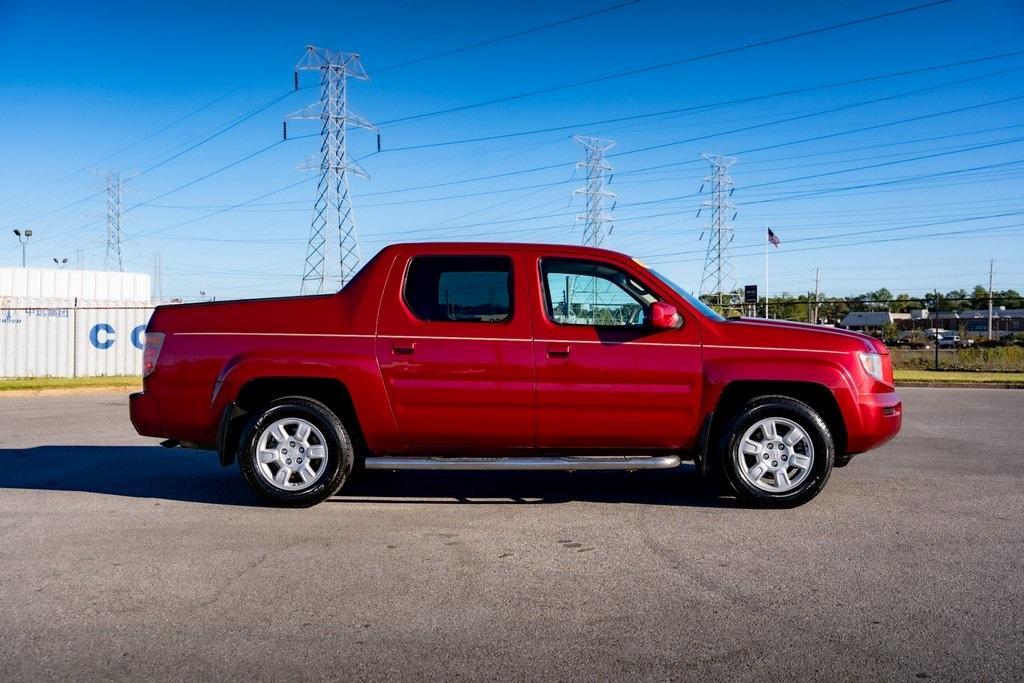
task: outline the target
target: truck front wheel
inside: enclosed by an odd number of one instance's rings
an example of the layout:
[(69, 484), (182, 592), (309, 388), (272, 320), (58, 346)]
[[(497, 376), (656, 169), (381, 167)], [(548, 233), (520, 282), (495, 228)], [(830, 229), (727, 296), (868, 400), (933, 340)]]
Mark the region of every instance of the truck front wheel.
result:
[(722, 431), (719, 443), (720, 461), (717, 468), (721, 478), (742, 501), (765, 507), (792, 507), (808, 501), (819, 493), (829, 478), (835, 457), (834, 442), (827, 425), (818, 413), (804, 403), (785, 396), (762, 396), (751, 400), (739, 410)]
[(253, 415), (240, 437), (239, 466), (246, 481), (257, 494), (272, 504), (289, 507), (307, 507), (323, 501), (337, 492), (344, 483), (352, 468), (353, 449), (345, 427), (334, 413), (323, 403), (304, 397), (286, 397), (274, 401)]

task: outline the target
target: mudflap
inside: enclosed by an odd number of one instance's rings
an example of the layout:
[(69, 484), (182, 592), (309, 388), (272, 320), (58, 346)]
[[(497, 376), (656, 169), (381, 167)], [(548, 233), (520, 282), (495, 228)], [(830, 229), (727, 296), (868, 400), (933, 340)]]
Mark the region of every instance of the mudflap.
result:
[(232, 400), (224, 409), (221, 416), (218, 428), (216, 445), (220, 463), (224, 467), (230, 466), (235, 460), (239, 435), (239, 429), (238, 418), (248, 414)]
[(711, 431), (714, 413), (712, 412), (707, 414), (702, 422), (700, 432), (697, 449), (694, 458), (697, 471), (701, 477), (706, 477), (710, 472), (708, 465)]

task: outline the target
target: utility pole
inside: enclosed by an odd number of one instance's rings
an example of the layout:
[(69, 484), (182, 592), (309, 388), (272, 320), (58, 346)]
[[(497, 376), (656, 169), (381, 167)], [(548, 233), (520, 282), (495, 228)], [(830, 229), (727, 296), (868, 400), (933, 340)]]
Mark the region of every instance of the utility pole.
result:
[(820, 278), (820, 267), (816, 269), (815, 280), (814, 301), (813, 312), (814, 316), (812, 322), (817, 325), (820, 319), (819, 314)]
[[(348, 107), (347, 84), (349, 77), (364, 81), (369, 79), (358, 54), (336, 51), (308, 45), (304, 56), (295, 67), (294, 84), (298, 91), (300, 71), (318, 71), (320, 75), (320, 101), (290, 115), (289, 119), (321, 121), (321, 144), (319, 154), (299, 167), (320, 172), (300, 291), (304, 294), (323, 292), (328, 266), (328, 229), (337, 230), (338, 248), (338, 283), (342, 287), (358, 269), (361, 257), (350, 193), (349, 172), (367, 178), (368, 174), (349, 156), (347, 148), (347, 131), (350, 125), (378, 132), (378, 151), (380, 146), (379, 130)], [(287, 140), (287, 121), (283, 135)]]
[(104, 266), (105, 270), (123, 272), (123, 263), (121, 247), (121, 221), (123, 185), (119, 172), (109, 172), (106, 177), (106, 192), (107, 196), (106, 213), (106, 226), (107, 230)]
[(79, 246), (76, 250), (76, 269), (80, 271), (84, 270), (85, 260), (85, 256), (84, 249)]
[(611, 214), (604, 211), (604, 199), (614, 199), (615, 194), (607, 190), (607, 175), (614, 170), (604, 158), (604, 153), (615, 145), (616, 141), (576, 135), (573, 140), (583, 146), (585, 153), (584, 160), (576, 164), (577, 169), (586, 169), (586, 181), (584, 186), (576, 189), (572, 194), (585, 196), (585, 213), (577, 215), (577, 221), (585, 223), (582, 241), (583, 246), (602, 247), (613, 230)]
[[(718, 308), (723, 309), (723, 298), (726, 291), (731, 293), (735, 288), (735, 278), (732, 264), (731, 245), (733, 238), (732, 218), (735, 207), (729, 200), (735, 184), (727, 171), (738, 159), (705, 153), (701, 156), (711, 165), (711, 174), (705, 178), (702, 188), (710, 185), (710, 199), (703, 201), (697, 215), (706, 208), (711, 210), (711, 221), (703, 227), (701, 237), (708, 233), (709, 237), (700, 289), (701, 297), (710, 294), (717, 295)], [(767, 308), (767, 288), (765, 292)]]
[(988, 288), (988, 330), (987, 339), (991, 341), (993, 338), (993, 286), (994, 264), (994, 259), (990, 259), (990, 264)]

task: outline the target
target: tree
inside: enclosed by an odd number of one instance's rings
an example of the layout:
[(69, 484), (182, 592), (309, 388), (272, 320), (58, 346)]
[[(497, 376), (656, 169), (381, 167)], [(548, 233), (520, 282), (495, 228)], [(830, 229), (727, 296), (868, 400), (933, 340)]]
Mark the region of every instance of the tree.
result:
[(890, 307), (890, 311), (894, 312), (905, 313), (923, 308), (922, 301), (918, 299), (912, 299), (907, 293), (901, 293), (892, 300)]
[(987, 309), (989, 293), (986, 287), (979, 284), (973, 288), (971, 306), (975, 309)]

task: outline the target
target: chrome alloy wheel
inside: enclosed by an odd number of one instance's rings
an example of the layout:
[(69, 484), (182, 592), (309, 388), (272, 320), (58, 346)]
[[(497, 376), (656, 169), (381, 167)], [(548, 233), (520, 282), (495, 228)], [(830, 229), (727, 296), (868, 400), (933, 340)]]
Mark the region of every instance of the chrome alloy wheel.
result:
[(257, 470), (268, 483), (281, 490), (291, 492), (301, 491), (311, 486), (320, 479), (325, 470), (327, 447), (323, 434), (312, 423), (300, 418), (285, 418), (274, 422), (261, 433), (257, 441), (256, 457)]
[(741, 477), (757, 488), (772, 493), (785, 493), (798, 487), (809, 476), (814, 460), (814, 446), (807, 432), (795, 422), (785, 418), (776, 417), (762, 419), (751, 426), (744, 434), (734, 458), (736, 468)]

